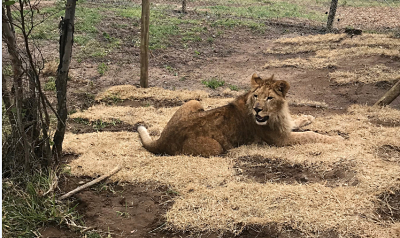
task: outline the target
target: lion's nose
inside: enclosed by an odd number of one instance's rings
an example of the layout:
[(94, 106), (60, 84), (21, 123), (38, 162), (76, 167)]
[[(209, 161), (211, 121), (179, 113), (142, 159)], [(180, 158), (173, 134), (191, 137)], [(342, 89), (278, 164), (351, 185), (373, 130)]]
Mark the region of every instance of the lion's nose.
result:
[(261, 111), (263, 110), (258, 108), (253, 108), (254, 110), (257, 114)]

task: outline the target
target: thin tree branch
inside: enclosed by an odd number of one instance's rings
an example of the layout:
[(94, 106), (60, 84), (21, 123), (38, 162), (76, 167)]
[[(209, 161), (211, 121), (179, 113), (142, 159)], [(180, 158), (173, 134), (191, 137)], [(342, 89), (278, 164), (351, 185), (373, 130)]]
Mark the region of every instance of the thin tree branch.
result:
[(102, 176), (90, 182), (75, 189), (60, 197), (59, 199), (62, 200), (69, 197), (78, 192), (84, 189), (94, 185), (95, 184), (111, 176), (118, 172), (118, 171), (122, 169), (123, 168), (119, 165), (111, 171), (109, 173)]

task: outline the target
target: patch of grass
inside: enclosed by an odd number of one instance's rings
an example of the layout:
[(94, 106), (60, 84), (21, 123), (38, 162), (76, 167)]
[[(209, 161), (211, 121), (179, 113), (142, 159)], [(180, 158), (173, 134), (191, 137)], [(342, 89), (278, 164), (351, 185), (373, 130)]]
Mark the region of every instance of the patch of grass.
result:
[[(184, 42), (193, 41), (202, 41), (202, 38), (198, 34), (205, 31), (204, 27), (199, 27), (200, 20), (186, 19), (182, 19), (182, 17), (176, 17), (165, 14), (172, 9), (171, 5), (166, 4), (164, 5), (152, 6), (150, 13), (149, 40), (149, 47), (151, 50), (160, 49), (164, 49), (170, 45), (170, 38), (181, 35)], [(113, 9), (117, 15), (129, 18), (134, 18), (134, 27), (139, 27), (138, 23), (141, 16), (141, 9), (140, 5), (134, 5), (128, 9)], [(140, 39), (135, 39), (135, 45), (139, 45)]]
[(31, 38), (36, 39), (49, 39), (51, 34), (48, 33), (50, 32), (46, 32), (44, 28), (41, 28), (33, 32), (33, 35), (32, 33)]
[(103, 62), (98, 65), (98, 69), (97, 70), (99, 74), (103, 76), (107, 71), (108, 69), (108, 65)]
[(3, 65), (2, 70), (2, 74), (5, 76), (12, 76), (13, 74), (12, 65)]
[(107, 122), (100, 119), (96, 120), (91, 122), (91, 123), (94, 129), (97, 130), (101, 130), (109, 126), (116, 126), (118, 124), (122, 123), (122, 121), (118, 119), (112, 119), (111, 122)]
[(104, 129), (107, 125), (107, 123), (100, 119), (94, 121), (93, 120), (92, 125), (95, 130), (100, 130)]
[(104, 14), (107, 10), (106, 8), (96, 7), (97, 8), (88, 7), (86, 4), (85, 7), (77, 7), (76, 9), (76, 13), (75, 30), (77, 34), (88, 33), (98, 33), (98, 29), (97, 29), (96, 25), (100, 23), (104, 15)]
[(105, 47), (107, 46), (105, 46), (98, 41), (94, 39), (90, 39), (81, 49), (81, 50), (77, 55), (78, 58), (80, 58), (84, 59), (89, 57), (100, 58), (107, 56), (110, 50)]
[[(316, 20), (321, 21), (325, 19), (323, 15), (296, 4), (287, 2), (272, 2), (271, 4), (265, 5), (235, 6), (225, 6), (219, 5), (207, 7), (211, 14), (215, 14), (217, 16), (222, 16), (229, 15), (234, 17), (254, 19), (280, 18), (286, 17), (297, 18), (304, 18), (312, 20)], [(238, 20), (236, 23), (241, 24)]]
[(48, 77), (48, 79), (44, 86), (44, 90), (47, 91), (56, 91), (56, 79), (53, 77)]
[[(41, 9), (40, 12), (34, 13), (34, 22), (37, 24), (31, 33), (30, 37), (33, 39), (55, 40), (59, 38), (58, 27), (61, 18), (64, 14), (65, 6), (58, 5)], [(40, 24), (37, 23), (45, 18), (45, 21)], [(17, 27), (15, 32), (21, 32)]]
[(83, 99), (86, 103), (88, 106), (92, 106), (95, 102), (95, 95), (93, 94), (88, 92), (84, 92), (83, 95)]
[(93, 231), (86, 233), (86, 237), (89, 238), (101, 238), (103, 237), (99, 234), (95, 232), (91, 232)]
[(185, 81), (187, 79), (186, 76), (182, 76), (179, 80), (180, 81)]
[(235, 85), (229, 85), (230, 90), (235, 91), (239, 91), (239, 87)]
[(68, 111), (68, 115), (71, 115), (77, 112), (78, 111), (74, 108)]
[(135, 18), (140, 19), (141, 15), (141, 5), (138, 4), (136, 5), (137, 4), (133, 5), (128, 8), (113, 8), (109, 10), (111, 10), (117, 14), (117, 15), (128, 18)]
[[(47, 20), (44, 22), (36, 26), (34, 30), (32, 31), (31, 38), (35, 39), (58, 40), (59, 36), (58, 25), (62, 16), (64, 16), (65, 6), (64, 4), (57, 4), (56, 6), (48, 7), (43, 8), (37, 13), (35, 18), (35, 22), (40, 22), (43, 18)], [(98, 32), (96, 25), (100, 22), (104, 15), (100, 13), (106, 10), (98, 7), (94, 8), (86, 6), (79, 6), (85, 4), (78, 1), (76, 9), (75, 32), (74, 41), (79, 42), (78, 45), (82, 42), (79, 38), (83, 35), (89, 34), (91, 39), (95, 37), (94, 34)]]
[(117, 94), (113, 93), (111, 94), (110, 94), (103, 98), (102, 101), (106, 102), (107, 104), (112, 105), (110, 104), (114, 105), (118, 103), (123, 101), (123, 99), (121, 99), (121, 97)]
[(79, 117), (71, 119), (74, 121), (74, 122), (79, 124), (91, 126), (96, 130), (102, 130), (107, 127), (110, 126), (115, 126), (122, 123), (123, 122), (119, 119), (111, 119), (111, 122), (103, 121), (102, 119), (98, 119), (93, 121), (88, 120), (90, 119)]
[(109, 42), (108, 47), (110, 48), (114, 48), (119, 47), (119, 46), (121, 43), (122, 42), (118, 39), (110, 36), (107, 32), (103, 32), (103, 37)]
[(60, 224), (72, 221), (81, 225), (80, 219), (74, 208), (70, 206), (68, 202), (64, 203), (60, 203), (56, 202), (55, 195), (51, 189), (56, 178), (55, 173), (51, 171), (47, 173), (43, 171), (28, 177), (16, 179), (3, 179), (2, 184), (2, 191), (3, 195), (2, 204), (2, 235), (5, 237), (36, 237), (34, 232), (40, 227), (50, 223)]
[(113, 118), (110, 123), (111, 125), (116, 126), (117, 124), (121, 124), (123, 122), (119, 119), (115, 119)]
[(89, 120), (86, 118), (76, 117), (78, 118), (73, 118), (73, 121), (79, 124), (88, 125), (90, 124)]
[(179, 33), (179, 29), (177, 25), (174, 25), (167, 24), (163, 25), (150, 25), (149, 28), (149, 33), (150, 37), (149, 42), (149, 49), (153, 50), (156, 49), (161, 49), (166, 48), (169, 44), (169, 39), (168, 41), (169, 36), (176, 35)]
[(89, 41), (89, 40), (93, 38), (94, 37), (87, 34), (81, 34), (79, 35), (74, 35), (74, 44), (80, 45), (82, 46), (86, 45)]
[(166, 65), (164, 66), (166, 70), (167, 70), (171, 73), (174, 73), (175, 71), (176, 70), (172, 67), (168, 65)]
[(225, 83), (225, 81), (220, 80), (216, 78), (212, 78), (208, 80), (204, 80), (203, 79), (202, 84), (212, 89), (215, 89), (224, 85)]

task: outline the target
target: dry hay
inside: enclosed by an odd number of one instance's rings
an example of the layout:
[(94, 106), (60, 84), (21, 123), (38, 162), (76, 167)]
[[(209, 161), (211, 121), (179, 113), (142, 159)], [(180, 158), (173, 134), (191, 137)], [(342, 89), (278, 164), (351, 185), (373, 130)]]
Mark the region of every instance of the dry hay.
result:
[(384, 65), (377, 65), (370, 67), (366, 67), (362, 69), (351, 71), (336, 71), (329, 73), (329, 78), (335, 82), (339, 84), (345, 84), (359, 82), (367, 84), (380, 82), (383, 81), (392, 82), (400, 78), (400, 69), (393, 69), (388, 67)]
[(104, 92), (97, 95), (95, 99), (98, 101), (106, 101), (111, 99), (124, 100), (131, 99), (138, 100), (142, 100), (146, 99), (151, 98), (155, 100), (162, 100), (183, 101), (185, 102), (191, 100), (200, 100), (208, 97), (208, 93), (201, 91), (193, 91), (177, 90), (175, 91), (165, 90), (161, 88), (137, 88), (131, 85), (120, 85), (118, 86), (114, 86), (110, 88)]
[[(329, 116), (317, 119), (308, 129), (327, 134), (339, 134), (348, 139), (336, 144), (310, 144), (285, 147), (277, 147), (265, 145), (255, 145), (243, 146), (230, 150), (226, 155), (208, 158), (188, 156), (158, 156), (143, 150), (137, 132), (103, 132), (83, 134), (66, 134), (64, 146), (66, 152), (81, 155), (69, 163), (72, 174), (78, 176), (96, 176), (106, 173), (118, 164), (125, 168), (111, 178), (116, 181), (137, 182), (166, 184), (179, 194), (174, 200), (174, 204), (166, 214), (167, 228), (188, 231), (210, 231), (239, 233), (247, 225), (266, 226), (276, 223), (279, 229), (293, 228), (311, 237), (316, 237), (321, 232), (334, 230), (342, 237), (394, 237), (399, 232), (400, 222), (382, 219), (377, 212), (380, 194), (400, 190), (400, 161), (388, 159), (388, 153), (400, 153), (396, 148), (400, 148), (400, 111), (389, 108), (375, 108), (364, 106), (351, 106), (346, 114)], [(323, 180), (309, 183), (280, 183), (272, 181), (257, 182), (245, 173), (240, 173), (235, 165), (243, 156), (256, 157), (260, 160), (281, 160), (288, 164), (312, 167), (322, 174), (327, 174), (336, 168), (351, 169), (358, 183), (350, 184), (339, 180), (332, 185)], [(177, 108), (166, 108), (140, 107), (136, 108), (116, 107), (107, 107), (103, 105), (94, 107), (77, 115), (83, 118), (98, 119), (117, 118), (132, 124), (143, 120), (153, 131), (160, 131)], [(221, 100), (209, 98), (205, 103), (212, 108), (212, 103), (221, 104)], [(147, 92), (155, 96), (151, 89)]]
[[(146, 125), (151, 135), (160, 135), (161, 131), (166, 125), (168, 121), (179, 107), (166, 107), (156, 108), (152, 106), (135, 108), (128, 106), (109, 107), (103, 103), (91, 107), (87, 110), (83, 112), (79, 112), (75, 113), (70, 116), (71, 119), (86, 119), (90, 122), (101, 120), (101, 121), (111, 123), (117, 119), (127, 124), (134, 126), (140, 124)], [(120, 100), (142, 100), (149, 99), (157, 101), (171, 100), (177, 102), (183, 102), (191, 100), (201, 100), (203, 107), (207, 110), (220, 106), (225, 105), (230, 102), (233, 98), (224, 98), (220, 99), (216, 98), (209, 98), (208, 93), (201, 91), (184, 91), (186, 90), (176, 91), (166, 90), (159, 88), (136, 88), (135, 86), (127, 85), (122, 85), (120, 86), (115, 86), (96, 96), (96, 101), (111, 100), (116, 97)]]
[(42, 74), (45, 76), (55, 76), (57, 75), (58, 63), (55, 61), (49, 61), (44, 64), (44, 69), (43, 67)]
[(345, 34), (328, 34), (324, 35), (318, 35), (305, 37), (285, 38), (274, 41), (273, 46), (265, 51), (265, 53), (274, 54), (285, 54), (314, 53), (301, 58), (291, 58), (284, 60), (272, 60), (265, 64), (264, 68), (275, 67), (294, 67), (308, 69), (318, 69), (336, 66), (338, 62), (342, 59), (350, 57), (356, 59), (359, 57), (373, 56), (400, 57), (400, 39), (393, 38), (387, 35), (367, 34), (360, 36), (351, 37)]

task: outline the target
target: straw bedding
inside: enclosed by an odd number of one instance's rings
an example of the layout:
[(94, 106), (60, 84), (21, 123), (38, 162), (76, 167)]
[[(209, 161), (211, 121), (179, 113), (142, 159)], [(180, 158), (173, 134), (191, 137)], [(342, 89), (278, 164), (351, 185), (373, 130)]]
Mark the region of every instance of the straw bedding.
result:
[[(188, 156), (162, 156), (149, 153), (142, 147), (137, 133), (124, 131), (80, 134), (66, 134), (64, 149), (67, 153), (79, 154), (78, 158), (68, 163), (74, 176), (95, 176), (104, 174), (119, 164), (125, 167), (110, 179), (133, 183), (157, 183), (167, 185), (177, 193), (172, 207), (166, 214), (167, 228), (184, 231), (202, 232), (206, 231), (238, 233), (247, 226), (267, 226), (274, 224), (279, 229), (295, 229), (310, 237), (318, 237), (322, 232), (336, 231), (339, 237), (378, 237), (385, 238), (400, 237), (400, 220), (387, 219), (380, 215), (379, 209), (398, 209), (381, 201), (382, 194), (392, 194), (400, 190), (400, 111), (389, 108), (376, 108), (358, 105), (352, 105), (345, 114), (327, 116), (318, 118), (305, 129), (329, 135), (341, 135), (346, 139), (338, 144), (311, 144), (282, 147), (269, 146), (264, 144), (243, 146), (230, 150), (226, 155), (208, 158)], [(312, 69), (332, 66), (350, 54), (356, 57), (376, 55), (391, 57), (400, 57), (400, 41), (388, 36), (367, 34), (353, 38), (346, 35), (327, 34), (322, 36), (312, 36), (277, 40), (267, 53), (273, 54), (310, 53), (304, 58), (269, 61), (266, 67), (279, 67), (286, 66)], [(75, 113), (69, 117), (109, 122), (118, 119), (134, 128), (137, 124), (145, 124), (152, 136), (157, 138), (173, 114), (178, 108), (173, 102), (171, 107), (136, 107), (96, 105), (83, 112)], [(142, 89), (131, 86), (115, 86), (97, 96), (99, 102), (115, 98), (119, 100), (145, 100), (177, 102), (185, 102), (193, 99), (198, 100), (208, 109), (227, 104), (233, 98), (210, 98), (206, 92), (170, 91), (158, 88)], [(400, 74), (399, 70), (378, 64), (358, 71), (336, 71), (330, 74), (330, 79), (340, 84), (357, 82), (374, 83), (385, 80), (395, 80)], [(315, 180), (279, 180), (279, 174), (291, 175), (278, 166), (280, 163), (298, 168), (316, 176)], [(267, 163), (273, 164), (277, 177), (261, 182), (245, 171), (263, 171)], [(318, 102), (296, 101), (291, 104), (311, 104), (324, 108), (326, 104)]]
[[(166, 215), (168, 228), (177, 230), (231, 232), (238, 234), (245, 226), (277, 224), (282, 229), (288, 226), (312, 237), (319, 232), (334, 230), (344, 237), (358, 236), (381, 237), (394, 237), (399, 231), (399, 222), (395, 223), (381, 219), (377, 213), (378, 199), (380, 194), (400, 188), (400, 158), (388, 160), (379, 152), (383, 148), (400, 148), (400, 111), (388, 108), (376, 108), (355, 105), (349, 108), (346, 114), (319, 118), (306, 128), (326, 134), (341, 134), (347, 139), (339, 144), (332, 145), (318, 144), (310, 144), (285, 147), (276, 147), (265, 145), (254, 145), (244, 146), (230, 150), (225, 156), (207, 158), (188, 156), (164, 156), (154, 155), (142, 149), (137, 132), (104, 132), (81, 134), (66, 134), (64, 146), (66, 152), (80, 155), (77, 159), (69, 163), (73, 175), (97, 176), (105, 173), (119, 164), (125, 168), (111, 178), (115, 181), (122, 181), (134, 183), (143, 182), (166, 184), (179, 194), (175, 199), (174, 204)], [(294, 183), (290, 184), (267, 181), (263, 183), (255, 182), (251, 177), (239, 172), (235, 165), (242, 156), (256, 156), (262, 159), (281, 160), (294, 165), (298, 164), (315, 169), (319, 174), (327, 174), (335, 168), (352, 169), (358, 183), (352, 185), (338, 180), (336, 184), (327, 184), (324, 180), (313, 183)], [(133, 126), (137, 123), (145, 123), (154, 135), (158, 135), (169, 119), (178, 107), (167, 108), (141, 107), (134, 108), (97, 105), (84, 112), (76, 113), (70, 117), (105, 121), (116, 118)], [(207, 108), (226, 103), (231, 99), (220, 100), (203, 96), (203, 102)], [(156, 97), (160, 93), (159, 89), (146, 89), (146, 94), (151, 97)], [(190, 100), (194, 95), (189, 92), (182, 92), (181, 97)], [(136, 91), (144, 90), (129, 88)]]
[[(322, 35), (279, 39), (274, 42), (272, 47), (266, 50), (265, 53), (270, 54), (289, 54), (308, 53), (303, 57), (299, 57), (291, 58), (284, 60), (271, 60), (264, 66), (265, 68), (278, 67), (293, 67), (305, 69), (317, 69), (337, 67), (339, 63), (350, 56), (352, 59), (357, 60), (361, 57), (372, 56), (378, 56), (400, 58), (400, 40), (389, 35), (371, 34), (364, 34), (361, 36), (352, 37), (346, 34), (326, 34)], [(400, 74), (397, 70), (395, 73)]]

